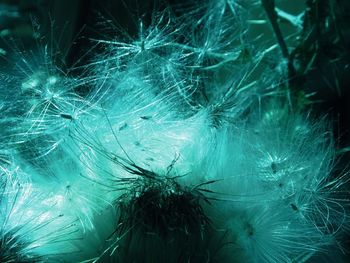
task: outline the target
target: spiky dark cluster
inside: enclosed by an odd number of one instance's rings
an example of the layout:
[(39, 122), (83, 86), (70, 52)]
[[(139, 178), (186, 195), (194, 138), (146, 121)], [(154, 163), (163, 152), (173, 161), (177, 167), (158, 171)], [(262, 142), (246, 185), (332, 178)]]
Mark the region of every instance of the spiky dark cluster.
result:
[(141, 178), (134, 187), (131, 192), (131, 197), (129, 196), (119, 203), (120, 211), (120, 222), (131, 227), (136, 225), (141, 228), (146, 232), (151, 232), (166, 238), (172, 231), (179, 231), (183, 233), (190, 234), (199, 233), (205, 229), (210, 223), (202, 208), (201, 201), (208, 200), (198, 190), (192, 189), (184, 189), (173, 179), (165, 179), (164, 181), (147, 178), (148, 179)]
[[(208, 255), (212, 256), (212, 252), (204, 253), (202, 252), (212, 250), (210, 243), (211, 231), (213, 230), (209, 219), (206, 215), (203, 206), (205, 203), (209, 203), (209, 199), (199, 187), (190, 188), (181, 186), (174, 178), (170, 178), (166, 176), (161, 176), (136, 166), (129, 171), (140, 176), (131, 183), (131, 188), (117, 201), (117, 207), (119, 214), (119, 219), (115, 234), (117, 238), (121, 240), (118, 244), (118, 260), (121, 262), (186, 262), (190, 260), (192, 262), (204, 262), (208, 259)], [(158, 250), (153, 249), (158, 246)]]

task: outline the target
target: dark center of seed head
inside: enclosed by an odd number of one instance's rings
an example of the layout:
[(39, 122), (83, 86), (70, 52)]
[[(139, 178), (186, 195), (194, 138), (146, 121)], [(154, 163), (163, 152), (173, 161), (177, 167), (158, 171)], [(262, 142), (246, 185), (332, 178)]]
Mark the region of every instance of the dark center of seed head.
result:
[(188, 191), (179, 189), (176, 187), (170, 189), (165, 185), (152, 185), (154, 186), (145, 187), (138, 195), (133, 197), (129, 205), (130, 209), (132, 222), (136, 223), (142, 227), (148, 232), (153, 232), (163, 236), (167, 236), (174, 231), (177, 231), (185, 233), (193, 233), (199, 231), (208, 221), (200, 204), (199, 198), (194, 194)]

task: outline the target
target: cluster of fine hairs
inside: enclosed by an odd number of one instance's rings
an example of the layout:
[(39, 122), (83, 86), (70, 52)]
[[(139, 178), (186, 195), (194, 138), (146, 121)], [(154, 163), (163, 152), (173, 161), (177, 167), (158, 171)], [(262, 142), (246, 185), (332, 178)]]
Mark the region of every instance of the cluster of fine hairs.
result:
[(320, 262), (327, 253), (339, 254), (338, 263), (344, 250), (342, 240), (349, 223), (349, 203), (346, 190), (348, 179), (346, 170), (337, 169), (336, 149), (330, 125), (325, 118), (315, 117), (298, 99), (288, 80), (288, 61), (279, 55), (278, 45), (267, 48), (248, 39), (247, 10), (259, 6), (257, 1), (203, 0), (152, 11), (151, 19), (137, 19), (138, 34), (132, 36), (115, 25), (109, 27), (114, 33), (113, 38), (91, 39), (92, 46), (98, 47), (94, 58), (81, 68), (64, 70), (56, 65), (54, 51), (45, 46), (35, 51), (24, 50), (8, 56), (9, 66), (1, 71), (0, 92), (0, 261), (5, 263), (16, 262), (276, 262)]

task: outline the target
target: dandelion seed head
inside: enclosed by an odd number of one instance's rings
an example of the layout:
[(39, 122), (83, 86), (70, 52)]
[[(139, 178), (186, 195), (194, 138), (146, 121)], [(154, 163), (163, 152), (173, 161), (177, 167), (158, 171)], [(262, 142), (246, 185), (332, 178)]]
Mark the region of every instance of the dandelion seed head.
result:
[(313, 254), (323, 249), (326, 245), (330, 243), (331, 238), (328, 238), (312, 226), (305, 221), (299, 220), (288, 210), (280, 208), (276, 210), (269, 210), (270, 208), (265, 207), (244, 209), (246, 212), (240, 212), (242, 208), (236, 207), (232, 212), (232, 221), (229, 220), (229, 227), (232, 232), (232, 246), (231, 250), (234, 255), (248, 262), (290, 262), (309, 254)]

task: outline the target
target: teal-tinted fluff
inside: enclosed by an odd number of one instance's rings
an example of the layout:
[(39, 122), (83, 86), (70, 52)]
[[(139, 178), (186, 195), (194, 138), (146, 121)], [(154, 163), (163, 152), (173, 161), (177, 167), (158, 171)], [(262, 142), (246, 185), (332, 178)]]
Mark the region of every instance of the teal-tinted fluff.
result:
[(325, 250), (329, 247), (336, 244), (336, 237), (347, 228), (348, 221), (346, 191), (345, 187), (347, 174), (335, 178), (332, 173), (335, 158), (332, 137), (323, 121), (316, 121), (308, 119), (305, 115), (293, 113), (286, 108), (272, 101), (255, 113), (244, 127), (239, 129), (227, 127), (217, 132), (217, 139), (213, 141), (211, 152), (198, 168), (198, 173), (203, 175), (202, 179), (210, 180), (214, 179), (219, 180), (217, 183), (209, 185), (209, 189), (214, 192), (216, 197), (220, 200), (213, 209), (214, 216), (219, 224), (227, 227), (231, 236), (227, 239), (233, 242), (232, 247), (225, 249), (228, 257), (238, 258), (247, 262), (284, 262), (301, 261)]
[(58, 211), (54, 204), (48, 204), (45, 199), (47, 197), (41, 192), (37, 192), (33, 189), (33, 185), (28, 181), (28, 175), (24, 173), (19, 166), (12, 165), (6, 168), (2, 166), (1, 176), (0, 207), (0, 220), (1, 226), (0, 231), (1, 249), (0, 256), (1, 262), (48, 262), (58, 260), (58, 256), (63, 259), (65, 254), (73, 253), (77, 252), (75, 247), (65, 237), (70, 236), (74, 239), (77, 230), (75, 220), (66, 217)]
[[(247, 13), (258, 6), (256, 1), (210, 0), (200, 1), (195, 0), (161, 11), (153, 11), (151, 19), (136, 18), (136, 34), (118, 29), (118, 25), (112, 26), (114, 35), (110, 38), (91, 40), (103, 52), (83, 68), (85, 76), (73, 75), (74, 69), (63, 70), (54, 65), (51, 51), (45, 48), (38, 52), (21, 52), (11, 70), (1, 73), (0, 94), (0, 183), (0, 262), (241, 262), (268, 263), (317, 261), (322, 254), (339, 245), (341, 236), (348, 228), (348, 200), (344, 185), (349, 181), (347, 173), (337, 174), (334, 168), (336, 161), (334, 140), (327, 119), (313, 118), (311, 113), (301, 111), (292, 104), (291, 94), (280, 80), (282, 71), (271, 75), (276, 69), (267, 68), (266, 55), (276, 48), (259, 50), (260, 45), (248, 41)], [(275, 60), (284, 61), (277, 54)]]

